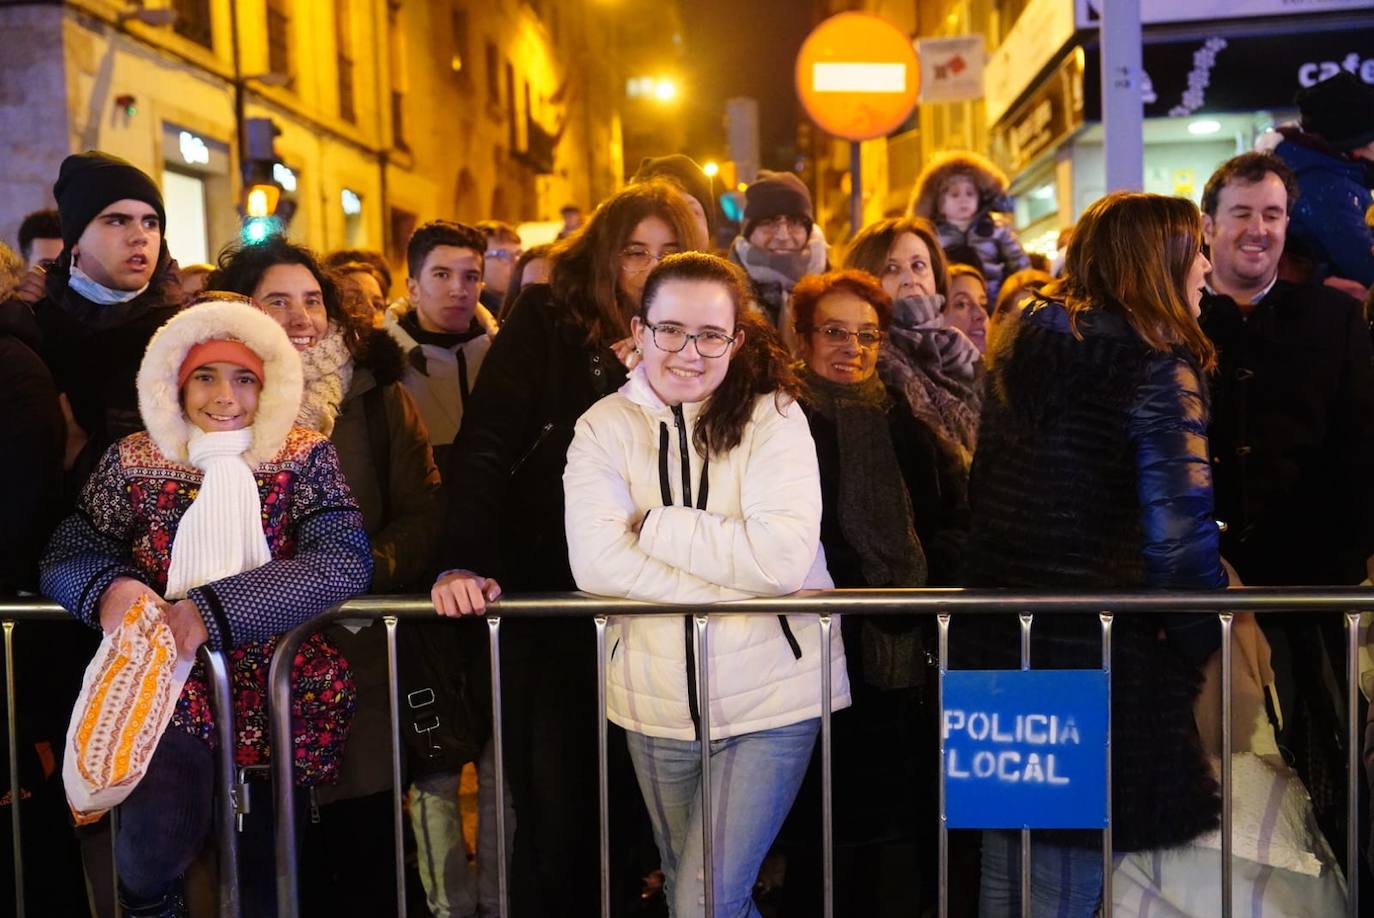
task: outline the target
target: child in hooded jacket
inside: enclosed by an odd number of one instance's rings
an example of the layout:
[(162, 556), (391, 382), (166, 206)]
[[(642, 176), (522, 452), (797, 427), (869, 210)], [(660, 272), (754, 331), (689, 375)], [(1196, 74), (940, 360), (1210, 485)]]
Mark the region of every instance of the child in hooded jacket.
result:
[(989, 302), (994, 302), (1003, 279), (1031, 265), (1013, 227), (1004, 212), (1011, 207), (1006, 196), (1008, 184), (1005, 174), (988, 159), (972, 152), (958, 151), (940, 155), (923, 171), (916, 184), (909, 213), (931, 220), (938, 230), (941, 246), (947, 252), (956, 247), (965, 247), (977, 253), (986, 282)]
[[(145, 431), (122, 438), (107, 451), (81, 496), (77, 510), (55, 532), (42, 564), (41, 590), (86, 623), (110, 632), (133, 602), (146, 593), (163, 610), (183, 659), (192, 658), (201, 642), (228, 655), (240, 767), (268, 762), (267, 673), (277, 638), (314, 615), (367, 589), (373, 563), (360, 512), (339, 471), (335, 447), (321, 435), (294, 425), (302, 390), (301, 361), (281, 327), (237, 294), (212, 294), (172, 318), (150, 341), (136, 380)], [(121, 806), (115, 856), (121, 903), (129, 916), (175, 916), (185, 914), (179, 878), (203, 847), (212, 822), (213, 720), (205, 674), (197, 663), (142, 779)], [(319, 633), (303, 643), (292, 668), (296, 783), (310, 785), (334, 781), (354, 709), (354, 688), (347, 662)], [(270, 820), (251, 820), (262, 837), (247, 829), (240, 856), (245, 908), (273, 913)]]

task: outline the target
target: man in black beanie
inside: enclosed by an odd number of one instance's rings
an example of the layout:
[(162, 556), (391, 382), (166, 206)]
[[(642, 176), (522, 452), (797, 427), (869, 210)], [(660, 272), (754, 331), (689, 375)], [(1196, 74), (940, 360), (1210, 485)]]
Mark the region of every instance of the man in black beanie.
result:
[(828, 251), (824, 237), (815, 225), (811, 196), (805, 184), (793, 173), (761, 170), (756, 181), (747, 187), (742, 231), (729, 248), (729, 257), (749, 273), (756, 301), (776, 327), (789, 347), (796, 344), (790, 305), (792, 287), (805, 275), (823, 273), (828, 268)]
[(1331, 279), (1329, 283), (1362, 300), (1374, 282), (1374, 234), (1364, 218), (1374, 200), (1374, 89), (1352, 74), (1344, 72), (1300, 91), (1294, 99), (1300, 113), (1300, 126), (1284, 126), (1276, 132), (1281, 141), (1273, 150), (1297, 174), (1299, 194), (1288, 229), (1288, 256), (1311, 273), (1315, 280)]
[(164, 289), (171, 277), (171, 260), (163, 238), (165, 212), (159, 188), (149, 176), (122, 159), (95, 151), (68, 156), (61, 164), (54, 192), (61, 218), (63, 250), (44, 278), (45, 296), (32, 306), (42, 335), (40, 353), (53, 375), (69, 418), (65, 461), (69, 502), (107, 447), (122, 436), (142, 429), (134, 382), (144, 349), (153, 333), (176, 311)]

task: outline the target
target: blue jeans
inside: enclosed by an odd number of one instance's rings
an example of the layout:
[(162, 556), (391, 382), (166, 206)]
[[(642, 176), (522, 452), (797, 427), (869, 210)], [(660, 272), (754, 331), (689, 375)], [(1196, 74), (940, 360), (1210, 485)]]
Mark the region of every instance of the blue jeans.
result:
[[(715, 906), (717, 918), (755, 918), (759, 915), (751, 896), (761, 863), (791, 807), (804, 776), (819, 729), (818, 718), (711, 742), (711, 785)], [(705, 913), (700, 791), (701, 755), (699, 742), (658, 738), (627, 731), (629, 751), (649, 813), (666, 880), (666, 890), (671, 918), (691, 918)]]
[[(1101, 902), (1103, 890), (1102, 854), (1100, 849), (1075, 847), (1039, 841), (1033, 835), (1031, 849), (1031, 915), (1035, 918), (1092, 918)], [(1020, 915), (1020, 831), (990, 830), (982, 834), (982, 870), (979, 918), (1013, 918)]]

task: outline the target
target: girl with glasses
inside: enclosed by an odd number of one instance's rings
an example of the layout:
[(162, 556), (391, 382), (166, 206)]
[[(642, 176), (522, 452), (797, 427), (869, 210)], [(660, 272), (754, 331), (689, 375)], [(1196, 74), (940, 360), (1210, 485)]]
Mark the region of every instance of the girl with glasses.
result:
[[(719, 257), (690, 253), (666, 257), (648, 276), (632, 337), (643, 358), (620, 390), (595, 404), (578, 422), (564, 476), (569, 560), (579, 588), (597, 594), (668, 603), (699, 603), (773, 595), (832, 585), (820, 544), (821, 496), (814, 444), (797, 401), (800, 386), (772, 327), (748, 308), (747, 280), (742, 271)], [(758, 916), (751, 894), (759, 868), (797, 793), (819, 730), (820, 630), (812, 617), (760, 616), (714, 617), (709, 626), (710, 732), (704, 737), (695, 683), (695, 653), (692, 621), (670, 616), (612, 617), (606, 671), (609, 718), (627, 731), (634, 768), (651, 817), (664, 871), (671, 916), (702, 915), (703, 872), (700, 742), (710, 741), (714, 898), (718, 916)], [(843, 648), (838, 633), (831, 633), (832, 710), (850, 703)]]

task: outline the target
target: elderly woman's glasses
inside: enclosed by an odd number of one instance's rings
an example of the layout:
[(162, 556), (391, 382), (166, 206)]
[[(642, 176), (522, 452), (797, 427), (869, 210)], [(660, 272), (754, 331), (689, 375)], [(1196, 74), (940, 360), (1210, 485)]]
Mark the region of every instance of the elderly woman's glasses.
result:
[(683, 351), (689, 341), (695, 342), (697, 353), (704, 358), (717, 358), (723, 356), (736, 339), (719, 331), (708, 330), (696, 333), (689, 333), (680, 326), (669, 323), (651, 324), (645, 323), (651, 332), (654, 343), (657, 348), (668, 353), (677, 353)]
[(828, 344), (838, 347), (846, 345), (851, 336), (856, 340), (859, 347), (866, 349), (873, 349), (879, 347), (885, 336), (882, 331), (871, 329), (865, 329), (854, 331), (838, 326), (824, 326), (808, 330), (819, 335)]

